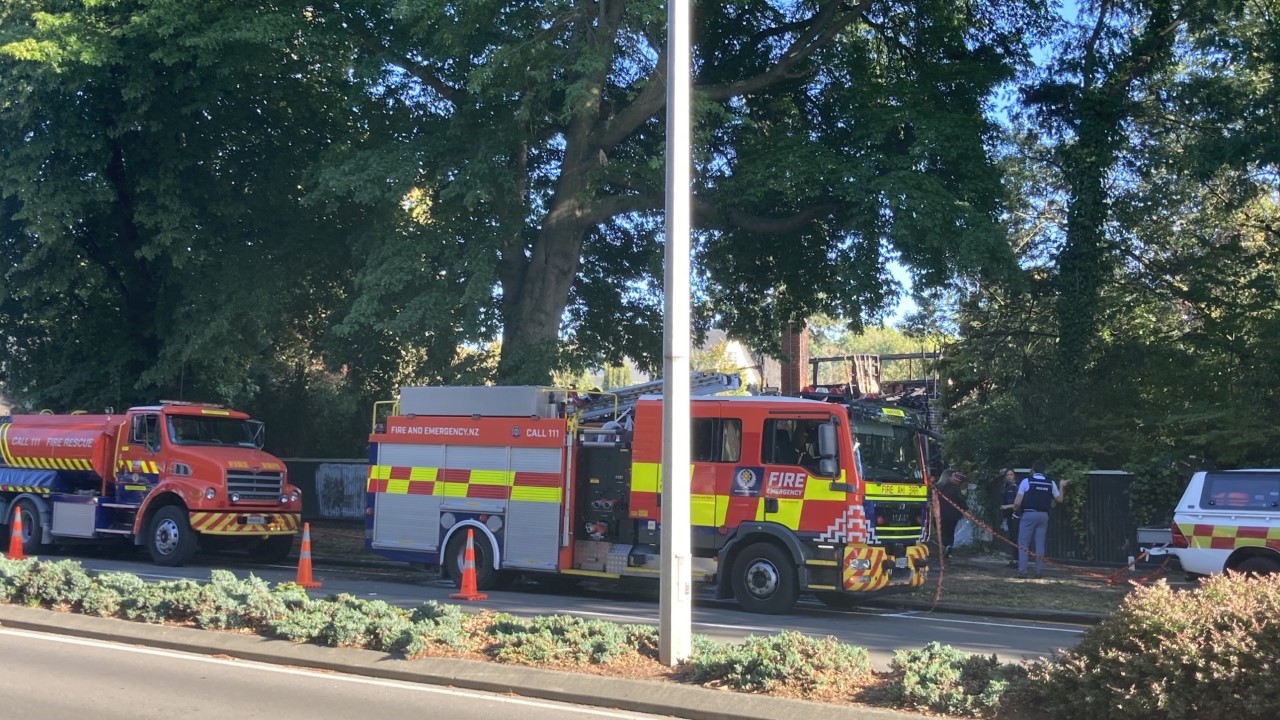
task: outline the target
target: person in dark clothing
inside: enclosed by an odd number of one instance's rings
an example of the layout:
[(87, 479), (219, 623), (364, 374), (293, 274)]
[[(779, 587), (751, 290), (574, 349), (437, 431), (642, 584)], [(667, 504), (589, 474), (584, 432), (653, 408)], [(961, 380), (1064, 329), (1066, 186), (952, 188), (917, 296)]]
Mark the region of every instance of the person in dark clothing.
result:
[(963, 515), (963, 509), (966, 505), (967, 476), (961, 471), (945, 471), (936, 484), (936, 488), (940, 495), (939, 506), (941, 533), (940, 538), (944, 555), (950, 557), (954, 545), (956, 528)]
[(1000, 509), (1004, 520), (1006, 538), (1009, 542), (1007, 547), (1009, 556), (1008, 567), (1012, 568), (1017, 566), (1018, 556), (1019, 528), (1019, 517), (1015, 512), (1015, 500), (1017, 496), (1019, 484), (1015, 472), (1012, 468), (1006, 468), (1002, 473), (1003, 485)]
[(1036, 461), (1032, 467), (1032, 474), (1021, 481), (1014, 503), (1016, 513), (1020, 515), (1018, 577), (1027, 578), (1028, 558), (1033, 540), (1035, 545), (1035, 578), (1041, 578), (1043, 573), (1049, 512), (1052, 506), (1062, 501), (1063, 493), (1068, 481), (1064, 480), (1060, 486), (1044, 475), (1045, 465), (1043, 461)]

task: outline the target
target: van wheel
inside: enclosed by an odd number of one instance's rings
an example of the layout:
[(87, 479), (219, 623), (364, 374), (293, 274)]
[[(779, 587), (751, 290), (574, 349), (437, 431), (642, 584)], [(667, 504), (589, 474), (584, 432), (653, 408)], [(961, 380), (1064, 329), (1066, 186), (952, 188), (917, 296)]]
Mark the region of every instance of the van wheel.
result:
[(731, 579), (734, 597), (745, 611), (766, 614), (776, 614), (786, 612), (794, 606), (798, 597), (798, 580), (796, 570), (790, 556), (778, 547), (769, 543), (761, 542), (745, 548), (734, 561)]
[(1270, 557), (1257, 556), (1247, 558), (1237, 566), (1236, 570), (1247, 575), (1265, 575), (1280, 572), (1280, 561)]

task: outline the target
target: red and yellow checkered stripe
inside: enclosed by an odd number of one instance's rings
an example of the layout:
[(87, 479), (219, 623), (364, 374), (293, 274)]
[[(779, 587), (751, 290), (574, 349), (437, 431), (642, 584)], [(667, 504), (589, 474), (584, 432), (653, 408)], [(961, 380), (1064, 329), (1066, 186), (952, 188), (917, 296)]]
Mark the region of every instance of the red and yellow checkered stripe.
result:
[(1280, 527), (1220, 525), (1212, 524), (1179, 523), (1178, 528), (1188, 540), (1190, 548), (1205, 549), (1224, 549), (1231, 550), (1244, 547), (1266, 547), (1280, 552)]
[[(844, 590), (851, 592), (861, 592), (879, 590), (889, 586), (890, 582), (890, 571), (883, 568), (883, 562), (889, 558), (884, 547), (861, 545), (846, 545), (843, 564)], [(927, 577), (927, 570), (922, 567), (917, 567), (917, 562), (925, 560), (928, 556), (928, 547), (921, 544), (907, 546), (906, 556), (912, 571), (910, 582), (898, 584), (916, 587), (923, 585)], [(865, 570), (850, 570), (850, 562), (856, 559), (869, 560), (870, 566)]]
[(369, 470), (367, 492), (392, 494), (497, 499), (514, 501), (560, 503), (562, 498), (562, 479), (558, 473), (488, 470), (479, 470), (372, 465)]
[[(194, 511), (189, 514), (189, 522), (193, 530), (207, 535), (272, 535), (297, 533), (300, 516), (296, 513), (247, 513)], [(241, 519), (251, 516), (260, 516), (265, 518), (266, 522), (256, 524), (242, 523)]]
[(128, 473), (126, 472), (140, 473), (159, 474), (158, 464), (153, 461), (125, 460), (119, 460), (116, 465), (116, 469), (117, 473)]

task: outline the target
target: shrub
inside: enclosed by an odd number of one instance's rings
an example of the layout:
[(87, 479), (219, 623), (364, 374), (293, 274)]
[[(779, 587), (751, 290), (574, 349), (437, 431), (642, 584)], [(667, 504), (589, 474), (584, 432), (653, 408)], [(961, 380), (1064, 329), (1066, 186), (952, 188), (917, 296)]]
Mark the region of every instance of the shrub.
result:
[(456, 650), (470, 650), (474, 644), (472, 637), (466, 626), (470, 616), (457, 606), (451, 605), (441, 605), (435, 601), (429, 601), (409, 612), (409, 618), (413, 625), (413, 638), (407, 639), (404, 647), (397, 650), (410, 657), (423, 652), (428, 645), (447, 647)]
[(1197, 590), (1176, 592), (1163, 583), (1135, 590), (1115, 613), (1087, 633), (1075, 648), (1031, 667), (1032, 685), (1027, 688), (1026, 705), (1042, 708), (1042, 717), (1141, 720), (1225, 717), (1239, 719), (1272, 717), (1280, 702), (1280, 689), (1275, 670), (1280, 660), (1280, 575), (1255, 578), (1231, 574), (1205, 579)]
[(980, 716), (998, 709), (1005, 694), (1012, 686), (1025, 682), (1026, 670), (1020, 665), (999, 663), (995, 656), (972, 655), (932, 641), (920, 650), (898, 651), (892, 659), (886, 693), (896, 704), (955, 715)]
[(85, 593), (81, 603), (81, 612), (102, 617), (113, 617), (119, 615), (126, 598), (144, 584), (137, 576), (118, 572), (107, 572), (94, 577), (92, 585)]
[(7, 602), (13, 602), (16, 598), (18, 587), (24, 577), (30, 570), (35, 561), (30, 559), (24, 560), (13, 560), (6, 558), (0, 560), (0, 601)]
[(498, 661), (536, 665), (571, 665), (608, 664), (622, 656), (636, 653), (636, 648), (624, 627), (612, 622), (568, 616), (540, 616), (527, 621), (509, 617), (494, 622), (489, 631), (494, 640), (494, 656)]
[(51, 608), (56, 607), (65, 607), (77, 609), (86, 592), (92, 586), (92, 580), (79, 563), (68, 560), (52, 562), (37, 561), (29, 566), (27, 572), (15, 579), (13, 599), (26, 604)]
[(279, 620), (270, 626), (270, 635), (295, 642), (313, 642), (332, 619), (327, 603), (312, 601), (305, 604), (294, 606)]
[(138, 586), (129, 593), (121, 592), (122, 598), (118, 614), (127, 619), (153, 623), (162, 623), (170, 618), (172, 607), (171, 595), (182, 588), (175, 588), (175, 582), (153, 583), (146, 583), (135, 577)]
[(710, 683), (746, 692), (770, 692), (783, 687), (791, 688), (804, 697), (829, 688), (844, 692), (870, 673), (870, 665), (866, 650), (842, 643), (831, 637), (817, 639), (791, 630), (772, 637), (751, 636), (739, 644), (721, 645), (705, 641), (695, 643), (694, 653), (687, 666), (689, 679), (695, 682)]

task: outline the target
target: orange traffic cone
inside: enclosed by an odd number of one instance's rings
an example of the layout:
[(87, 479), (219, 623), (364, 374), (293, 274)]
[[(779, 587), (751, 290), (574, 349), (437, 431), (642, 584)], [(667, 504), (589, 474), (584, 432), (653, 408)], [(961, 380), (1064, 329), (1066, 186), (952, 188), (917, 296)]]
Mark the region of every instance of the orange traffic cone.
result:
[(467, 528), (467, 541), (464, 554), (460, 591), (450, 595), (450, 598), (470, 601), (483, 600), (487, 599), (487, 594), (478, 592), (477, 588), (473, 536), (473, 529)]
[(20, 507), (15, 507), (13, 520), (11, 524), (11, 529), (9, 550), (7, 554), (8, 559), (15, 560), (27, 559), (27, 557), (23, 551), (23, 527)]
[(321, 587), (321, 583), (312, 578), (312, 567), (311, 550), (309, 530), (309, 523), (304, 523), (304, 527), (297, 574), (296, 584), (306, 588), (317, 588)]

